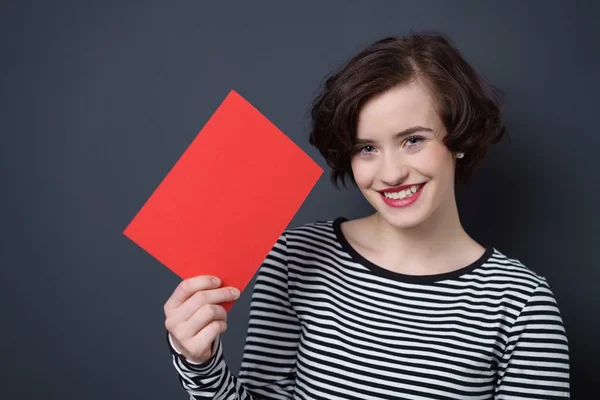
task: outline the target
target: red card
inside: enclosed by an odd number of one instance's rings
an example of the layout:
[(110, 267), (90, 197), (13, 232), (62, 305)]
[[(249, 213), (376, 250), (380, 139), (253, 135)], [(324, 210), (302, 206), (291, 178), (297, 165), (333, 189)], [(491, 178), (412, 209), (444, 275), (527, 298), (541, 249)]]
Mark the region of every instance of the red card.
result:
[[(243, 291), (324, 171), (312, 159), (256, 109), (237, 93), (232, 90), (141, 209), (126, 228), (124, 234), (183, 279), (199, 275), (214, 275), (221, 278), (224, 286), (233, 286)], [(232, 303), (225, 303), (226, 310)]]

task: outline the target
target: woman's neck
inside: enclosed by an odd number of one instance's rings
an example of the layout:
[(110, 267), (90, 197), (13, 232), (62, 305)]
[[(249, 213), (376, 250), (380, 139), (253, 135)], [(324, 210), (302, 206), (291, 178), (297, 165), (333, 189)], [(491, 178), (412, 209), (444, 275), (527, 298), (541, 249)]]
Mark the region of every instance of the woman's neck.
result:
[(441, 273), (468, 265), (469, 261), (479, 258), (485, 249), (470, 237), (463, 228), (455, 204), (447, 209), (438, 209), (438, 215), (431, 215), (428, 219), (417, 226), (409, 228), (398, 228), (392, 225), (380, 214), (376, 213), (366, 218), (368, 220), (371, 246), (385, 259), (394, 264), (394, 270), (410, 274), (425, 275)]

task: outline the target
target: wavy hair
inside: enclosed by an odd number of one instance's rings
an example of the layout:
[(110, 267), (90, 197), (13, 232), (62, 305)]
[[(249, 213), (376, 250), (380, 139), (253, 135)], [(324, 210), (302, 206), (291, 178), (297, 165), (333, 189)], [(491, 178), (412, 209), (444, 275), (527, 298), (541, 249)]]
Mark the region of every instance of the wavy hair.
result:
[(507, 130), (501, 119), (503, 92), (491, 85), (466, 61), (448, 37), (438, 32), (412, 33), (404, 37), (387, 37), (373, 43), (348, 60), (342, 67), (326, 78), (311, 106), (311, 121), (309, 142), (318, 149), (331, 169), (331, 180), (337, 188), (340, 180), (346, 187), (345, 176), (349, 177), (352, 183), (356, 186), (351, 167), (351, 160), (356, 137), (356, 128), (360, 110), (368, 100), (398, 85), (405, 84), (415, 79), (421, 79), (430, 89), (434, 97), (436, 110), (447, 131), (442, 143), (452, 152), (464, 152), (464, 157), (457, 160), (455, 183), (468, 183), (476, 170), (482, 163), (491, 145), (499, 142)]

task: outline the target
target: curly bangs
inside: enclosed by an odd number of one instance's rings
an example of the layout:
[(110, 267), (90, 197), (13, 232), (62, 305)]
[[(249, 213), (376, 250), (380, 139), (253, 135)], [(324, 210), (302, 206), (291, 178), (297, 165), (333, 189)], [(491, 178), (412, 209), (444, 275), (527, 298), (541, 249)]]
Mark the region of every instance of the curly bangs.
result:
[(435, 98), (438, 114), (448, 133), (442, 141), (451, 152), (465, 152), (463, 159), (457, 159), (455, 183), (468, 183), (476, 170), (481, 165), (491, 145), (499, 142), (507, 131), (500, 117), (502, 109), (502, 92), (482, 78), (453, 45), (450, 39), (442, 33), (429, 33), (413, 33), (405, 37), (388, 37), (374, 42), (349, 60), (337, 71), (325, 79), (325, 83), (312, 103), (311, 112), (310, 144), (317, 148), (331, 168), (331, 180), (337, 188), (339, 180), (346, 186), (345, 179), (346, 175), (356, 185), (351, 168), (351, 159), (355, 143), (358, 118), (362, 106), (370, 99), (398, 85), (406, 84), (415, 79), (420, 79), (429, 86)]

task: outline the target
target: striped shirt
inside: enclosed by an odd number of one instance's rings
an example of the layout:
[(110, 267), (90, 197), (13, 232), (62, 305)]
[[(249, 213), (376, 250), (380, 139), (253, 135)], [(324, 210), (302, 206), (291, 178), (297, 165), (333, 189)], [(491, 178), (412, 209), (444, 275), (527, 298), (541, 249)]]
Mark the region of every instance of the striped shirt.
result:
[(529, 269), (516, 259), (509, 258), (492, 246), (488, 246), (480, 259), (456, 271), (436, 275), (420, 276), (399, 274), (375, 265), (353, 249), (342, 233), (340, 224), (347, 219), (340, 217), (334, 220), (312, 222), (284, 231), (259, 269), (251, 300), (248, 330), (239, 375), (234, 377), (224, 362), (221, 339), (215, 341), (215, 355), (203, 364), (191, 364), (169, 343), (180, 382), (192, 399), (558, 399), (569, 398), (569, 350), (567, 338), (556, 300), (545, 278)]

